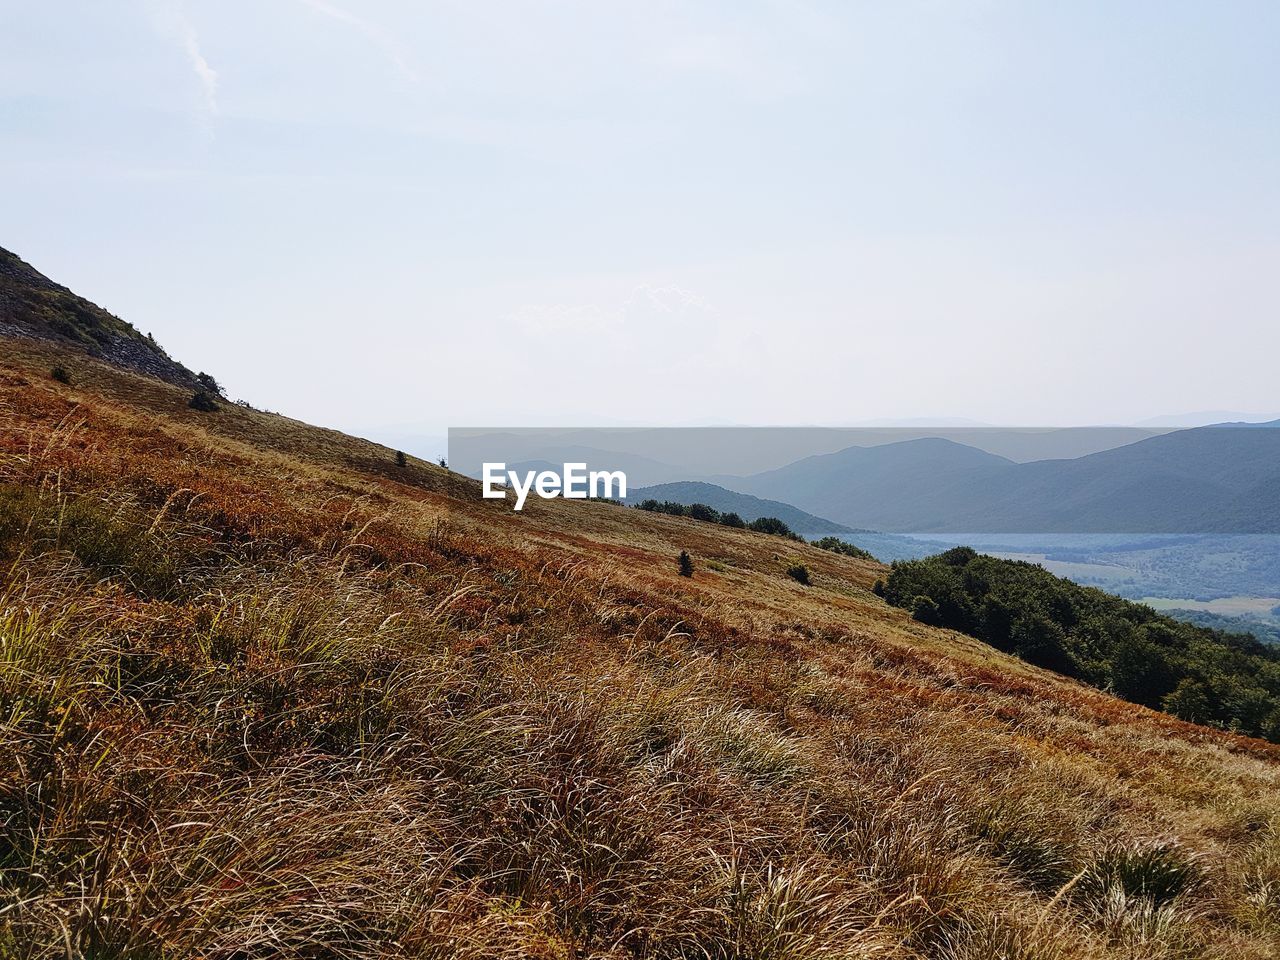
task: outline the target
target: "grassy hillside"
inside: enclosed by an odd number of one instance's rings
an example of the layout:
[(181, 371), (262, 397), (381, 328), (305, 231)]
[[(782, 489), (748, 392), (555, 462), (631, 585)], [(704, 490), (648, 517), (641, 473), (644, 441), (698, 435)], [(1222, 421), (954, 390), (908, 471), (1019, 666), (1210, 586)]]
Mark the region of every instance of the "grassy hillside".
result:
[[(883, 566), (765, 535), (598, 503), (532, 501), (521, 514), (479, 497), (473, 482), (366, 442), (237, 406), (202, 414), (186, 407), (190, 392), (43, 342), (3, 340), (0, 382), (0, 957), (340, 957), (1095, 958), (1273, 957), (1280, 930), (1280, 750), (1124, 702), (1006, 655), (975, 639), (920, 623), (869, 592)], [(794, 555), (811, 571), (809, 587), (785, 575)], [(694, 578), (677, 576), (679, 550), (695, 556)], [(49, 378), (61, 364), (72, 386)]]

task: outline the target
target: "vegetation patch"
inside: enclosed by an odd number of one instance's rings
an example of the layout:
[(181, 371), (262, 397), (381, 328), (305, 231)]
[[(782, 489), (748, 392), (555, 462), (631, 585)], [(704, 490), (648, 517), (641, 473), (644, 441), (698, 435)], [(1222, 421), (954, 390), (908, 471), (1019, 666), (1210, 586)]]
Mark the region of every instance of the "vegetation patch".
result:
[(1037, 564), (990, 557), (961, 546), (931, 558), (894, 563), (882, 595), (891, 604), (909, 609), (919, 622), (964, 632), (1028, 661), (1111, 691), (1126, 699), (1198, 723), (1205, 723), (1280, 742), (1280, 651), (1248, 635), (1227, 633), (1190, 624), (1157, 613), (1152, 609), (1052, 575)]

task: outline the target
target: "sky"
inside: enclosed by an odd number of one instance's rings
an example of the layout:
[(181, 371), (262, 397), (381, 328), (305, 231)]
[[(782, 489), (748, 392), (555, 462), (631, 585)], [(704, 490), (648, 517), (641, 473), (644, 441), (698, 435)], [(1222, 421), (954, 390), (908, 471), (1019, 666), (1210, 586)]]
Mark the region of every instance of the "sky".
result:
[(0, 245), (157, 338), (177, 359), (218, 376), (231, 394), (271, 410), (378, 438), (436, 436), (452, 425), (835, 424), (921, 416), (1033, 425), (1129, 422), (1199, 410), (1280, 412), (1280, 3), (1260, 2), (913, 0), (644, 0), (116, 0), (0, 1)]

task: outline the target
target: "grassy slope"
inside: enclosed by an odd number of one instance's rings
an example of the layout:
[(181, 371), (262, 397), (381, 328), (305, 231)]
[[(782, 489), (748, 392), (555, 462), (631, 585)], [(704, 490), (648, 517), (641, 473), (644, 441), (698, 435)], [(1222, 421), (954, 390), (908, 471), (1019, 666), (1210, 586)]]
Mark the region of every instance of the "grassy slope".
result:
[[(476, 497), (468, 481), (363, 441), (235, 406), (204, 415), (186, 409), (187, 392), (34, 342), (3, 341), (0, 390), (0, 554), (6, 569), (0, 614), (0, 956), (336, 956), (1097, 957), (1270, 957), (1280, 929), (1280, 752), (1265, 744), (1181, 723), (1047, 674), (957, 634), (926, 628), (869, 594), (881, 567), (765, 536), (604, 505), (535, 501), (520, 515)], [(815, 585), (804, 589), (782, 573), (794, 553), (810, 567)], [(695, 555), (695, 579), (675, 576), (679, 549)], [(74, 388), (47, 379), (55, 362), (71, 371)]]

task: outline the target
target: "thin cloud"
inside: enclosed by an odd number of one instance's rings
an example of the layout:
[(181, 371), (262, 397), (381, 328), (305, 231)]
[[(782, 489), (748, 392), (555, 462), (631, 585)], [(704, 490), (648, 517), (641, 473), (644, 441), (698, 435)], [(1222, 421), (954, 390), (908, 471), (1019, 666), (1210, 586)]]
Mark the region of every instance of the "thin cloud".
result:
[(203, 113), (209, 119), (217, 116), (219, 112), (217, 95), (218, 75), (202, 52), (199, 37), (194, 25), (186, 14), (185, 5), (179, 0), (151, 0), (150, 9), (158, 31), (175, 42), (183, 53), (200, 87)]
[(409, 81), (416, 83), (421, 79), (406, 59), (399, 44), (382, 28), (325, 0), (300, 0), (301, 3), (316, 13), (354, 28), (379, 48), (402, 76)]
[(189, 21), (183, 19), (182, 45), (191, 66), (201, 85), (206, 108), (210, 115), (216, 116), (218, 112), (217, 93), (218, 76), (201, 52), (198, 36)]

